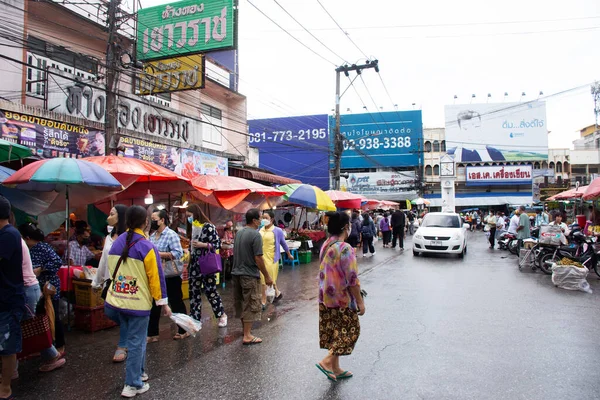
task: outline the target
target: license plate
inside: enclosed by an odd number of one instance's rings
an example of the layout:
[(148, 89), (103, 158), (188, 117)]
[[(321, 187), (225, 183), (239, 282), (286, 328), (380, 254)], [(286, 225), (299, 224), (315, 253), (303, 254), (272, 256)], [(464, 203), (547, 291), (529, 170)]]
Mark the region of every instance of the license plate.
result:
[(433, 246), (442, 246), (442, 241), (430, 241), (430, 245)]

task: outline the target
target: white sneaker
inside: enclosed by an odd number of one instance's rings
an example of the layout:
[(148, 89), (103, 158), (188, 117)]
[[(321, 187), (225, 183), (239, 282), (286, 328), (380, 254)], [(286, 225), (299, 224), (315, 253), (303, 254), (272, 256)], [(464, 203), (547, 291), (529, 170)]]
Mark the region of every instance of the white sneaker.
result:
[(376, 252), (374, 252), (370, 255), (375, 256)]
[(149, 379), (149, 377), (147, 373), (143, 373), (141, 377), (142, 382), (147, 382)]
[(363, 258), (367, 256), (364, 252), (362, 255)]
[(218, 327), (226, 327), (228, 322), (228, 318), (226, 314), (224, 314), (219, 318)]
[(144, 383), (142, 387), (138, 389), (138, 388), (132, 386), (126, 385), (124, 387), (121, 394), (122, 397), (131, 398), (135, 397), (137, 394), (141, 394), (146, 392), (149, 390), (150, 386), (148, 383)]

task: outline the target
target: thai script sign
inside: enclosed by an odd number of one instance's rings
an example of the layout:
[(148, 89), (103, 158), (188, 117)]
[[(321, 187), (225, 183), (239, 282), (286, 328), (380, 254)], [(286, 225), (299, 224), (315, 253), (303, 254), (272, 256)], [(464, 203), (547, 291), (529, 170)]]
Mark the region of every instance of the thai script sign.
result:
[[(201, 137), (201, 121), (170, 110), (135, 95), (126, 95), (121, 92), (117, 96), (118, 127), (153, 136), (171, 139), (178, 141), (183, 145), (191, 144), (201, 146), (202, 142)], [(84, 119), (104, 123), (106, 110), (105, 86), (89, 82), (82, 82), (53, 73), (48, 77), (48, 109), (57, 112)]]
[(189, 179), (192, 179), (200, 175), (213, 175), (228, 176), (228, 159), (214, 155), (190, 150), (183, 150), (181, 154), (181, 164), (175, 168), (175, 172)]
[(203, 55), (195, 55), (191, 56), (174, 58), (148, 62), (144, 66), (143, 72), (138, 76), (139, 86), (139, 94), (146, 95), (161, 93), (204, 88), (204, 83), (205, 59)]
[(128, 157), (135, 158), (151, 162), (155, 164), (160, 165), (173, 171), (180, 165), (180, 150), (175, 147), (140, 139), (130, 137), (122, 136), (119, 144), (124, 147), (122, 154), (123, 156)]
[(105, 141), (103, 132), (62, 122), (54, 121), (39, 117), (22, 114), (14, 112), (0, 110), (0, 129), (2, 139), (29, 147), (34, 150), (35, 154), (42, 158), (55, 158), (59, 157), (74, 158), (103, 155), (105, 154)]
[(342, 190), (346, 189), (349, 192), (362, 195), (366, 197), (373, 197), (379, 200), (398, 200), (411, 199), (416, 196), (415, 185), (415, 171), (389, 172), (382, 171), (371, 173), (351, 173), (347, 181), (342, 179), (341, 184)]
[(137, 60), (144, 60), (158, 59), (184, 55), (195, 54), (212, 50), (234, 48), (234, 0), (213, 0), (201, 2), (197, 0), (185, 0), (165, 5), (152, 7), (139, 10), (137, 14)]
[(531, 184), (533, 178), (532, 165), (507, 165), (505, 166), (479, 166), (467, 167), (466, 172), (466, 185), (497, 185), (520, 184)]

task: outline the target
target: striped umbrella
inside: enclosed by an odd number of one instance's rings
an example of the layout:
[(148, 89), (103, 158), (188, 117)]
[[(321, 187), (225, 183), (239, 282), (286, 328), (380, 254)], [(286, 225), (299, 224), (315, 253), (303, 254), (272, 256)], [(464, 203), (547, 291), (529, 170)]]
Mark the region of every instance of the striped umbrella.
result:
[(288, 184), (277, 187), (278, 189), (283, 191), (286, 193), (283, 197), (284, 201), (295, 204), (322, 211), (336, 211), (336, 206), (328, 195), (319, 188), (312, 185), (304, 184)]

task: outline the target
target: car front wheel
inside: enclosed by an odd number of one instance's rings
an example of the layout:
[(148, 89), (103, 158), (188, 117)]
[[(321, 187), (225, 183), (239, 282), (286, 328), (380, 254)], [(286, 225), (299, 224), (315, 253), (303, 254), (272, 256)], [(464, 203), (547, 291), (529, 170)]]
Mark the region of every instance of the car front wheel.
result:
[(461, 259), (465, 258), (464, 257), (467, 253), (467, 249), (466, 245), (464, 245), (463, 250), (459, 255), (459, 258)]
[(418, 255), (419, 257), (419, 252), (418, 252), (413, 249), (413, 256), (417, 257)]

